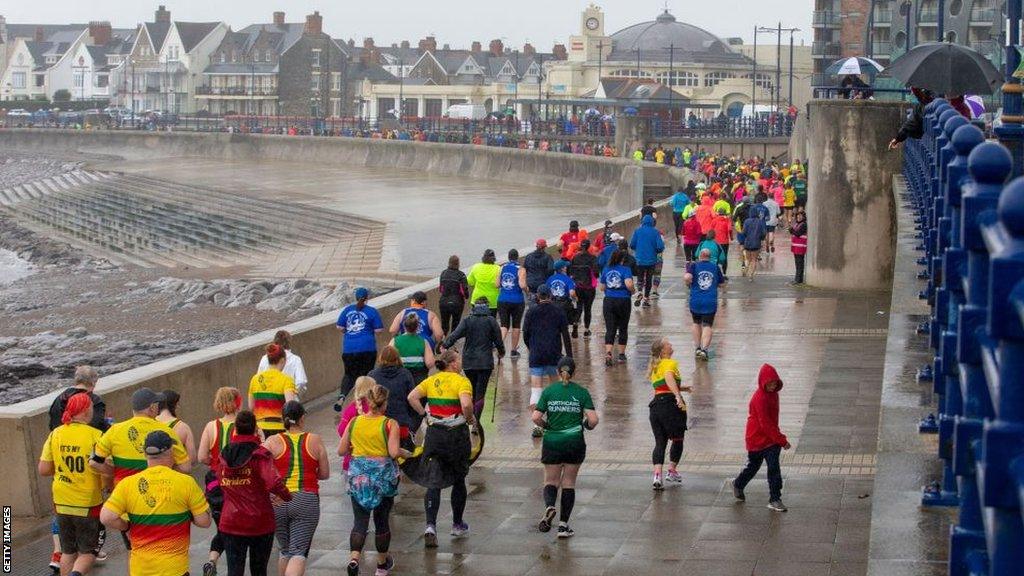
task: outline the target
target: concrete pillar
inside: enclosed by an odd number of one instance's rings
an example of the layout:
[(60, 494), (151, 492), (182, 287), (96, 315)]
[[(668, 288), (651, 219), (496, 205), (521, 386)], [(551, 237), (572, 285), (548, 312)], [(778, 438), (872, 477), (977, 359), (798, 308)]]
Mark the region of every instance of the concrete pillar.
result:
[(807, 148), (809, 166), (807, 215), (809, 226), (806, 272), (808, 285), (825, 288), (856, 290), (887, 290), (891, 288), (895, 248), (895, 203), (892, 186), (893, 176), (901, 170), (902, 152), (888, 150), (887, 145), (902, 123), (907, 107), (906, 103), (853, 100), (816, 100), (809, 103)]
[(633, 116), (629, 116), (619, 115), (616, 120), (616, 129), (615, 144), (616, 148), (619, 152), (620, 156), (630, 158), (637, 147), (642, 147), (646, 146), (648, 136), (649, 124), (643, 119)]

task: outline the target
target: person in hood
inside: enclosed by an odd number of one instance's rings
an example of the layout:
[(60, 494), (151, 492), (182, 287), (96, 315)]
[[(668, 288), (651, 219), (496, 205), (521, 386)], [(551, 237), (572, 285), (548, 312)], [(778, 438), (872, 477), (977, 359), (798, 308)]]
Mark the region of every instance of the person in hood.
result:
[(464, 374), (470, 381), (473, 391), (474, 412), (478, 420), (483, 410), (488, 384), (494, 368), (494, 351), (497, 350), (499, 359), (504, 357), (506, 351), (498, 322), (490, 313), (485, 300), (479, 299), (474, 305), (469, 316), (465, 317), (456, 328), (442, 343), (443, 348), (448, 349), (461, 339), (466, 339), (462, 351), (462, 366)]
[(743, 275), (748, 277), (752, 282), (756, 273), (757, 263), (760, 256), (760, 252), (767, 233), (765, 222), (761, 215), (752, 210), (743, 224), (743, 238), (742, 242), (743, 250)]
[(554, 262), (552, 256), (547, 253), (547, 242), (543, 239), (538, 239), (535, 244), (535, 250), (524, 257), (523, 261), (522, 272), (526, 287), (527, 297), (527, 302), (530, 306), (534, 301), (533, 295), (535, 295), (538, 287), (546, 282), (547, 278), (553, 273), (553, 266)]
[(699, 223), (695, 216), (691, 213), (690, 217), (686, 218), (681, 226), (685, 257), (687, 262), (693, 262), (696, 258), (696, 250), (698, 246), (703, 238), (703, 234)]
[(767, 462), (767, 474), (770, 495), (768, 509), (784, 513), (787, 509), (781, 500), (783, 483), (780, 466), (781, 451), (791, 449), (789, 441), (779, 428), (779, 401), (778, 392), (783, 388), (783, 383), (774, 367), (765, 363), (760, 370), (758, 378), (758, 387), (750, 401), (745, 436), (748, 464), (732, 482), (732, 488), (735, 498), (740, 501), (745, 501), (744, 488), (757, 473), (763, 463)]
[[(641, 225), (633, 234), (628, 247), (633, 250), (636, 259), (638, 283), (642, 286), (642, 304), (645, 308), (650, 307), (650, 296), (653, 284), (655, 270), (658, 260), (658, 255), (663, 252), (665, 247), (663, 238), (655, 227), (655, 218), (651, 215), (644, 215), (641, 221)], [(635, 305), (640, 306), (641, 299), (638, 295)]]
[[(538, 287), (538, 303), (527, 312), (524, 322), (524, 341), (529, 351), (529, 365), (531, 392), (529, 405), (532, 412), (545, 386), (557, 376), (557, 365), (562, 356), (573, 357), (572, 345), (569, 330), (569, 320), (563, 308), (553, 303), (551, 289), (546, 283)], [(537, 438), (543, 437), (543, 430), (535, 426), (532, 437)]]
[(224, 499), (219, 528), (224, 540), (229, 576), (241, 576), (246, 573), (245, 567), (247, 558), (251, 576), (266, 576), (276, 526), (271, 494), (286, 502), (292, 501), (292, 495), (274, 465), (272, 454), (262, 446), (256, 431), (256, 417), (251, 411), (240, 411), (235, 418), (235, 436), (229, 445), (221, 451), (217, 471)]

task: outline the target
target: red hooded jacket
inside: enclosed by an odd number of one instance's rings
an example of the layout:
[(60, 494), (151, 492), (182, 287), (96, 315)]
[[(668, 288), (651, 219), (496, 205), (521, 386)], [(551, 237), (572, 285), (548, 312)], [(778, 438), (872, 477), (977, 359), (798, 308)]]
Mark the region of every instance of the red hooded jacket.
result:
[(252, 435), (240, 435), (234, 437), (229, 445), (223, 450), (216, 470), (224, 497), (224, 502), (218, 527), (222, 533), (239, 536), (258, 536), (275, 532), (275, 518), (269, 495), (273, 493), (287, 502), (293, 498), (274, 465), (271, 453), (259, 444), (259, 437)]
[[(776, 445), (783, 446), (788, 443), (787, 437), (780, 431), (778, 423), (779, 413), (779, 405), (778, 390), (782, 389), (782, 382), (775, 368), (768, 364), (763, 364), (760, 370), (758, 378), (758, 386), (749, 403), (749, 413), (745, 432), (746, 448), (748, 452), (757, 452)], [(774, 392), (767, 392), (764, 386), (773, 381), (778, 382), (778, 389)]]

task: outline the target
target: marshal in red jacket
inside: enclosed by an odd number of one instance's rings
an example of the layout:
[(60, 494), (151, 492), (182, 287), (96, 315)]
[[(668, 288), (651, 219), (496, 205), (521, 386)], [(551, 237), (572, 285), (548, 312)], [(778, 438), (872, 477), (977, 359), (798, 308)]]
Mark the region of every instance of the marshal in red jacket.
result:
[[(764, 364), (760, 370), (758, 378), (758, 386), (749, 403), (749, 411), (745, 434), (746, 448), (748, 452), (757, 452), (776, 445), (785, 446), (788, 442), (787, 437), (779, 430), (779, 402), (778, 391), (782, 389), (783, 384), (775, 368), (768, 364)], [(777, 389), (772, 392), (766, 391), (766, 385), (772, 382), (777, 382)]]

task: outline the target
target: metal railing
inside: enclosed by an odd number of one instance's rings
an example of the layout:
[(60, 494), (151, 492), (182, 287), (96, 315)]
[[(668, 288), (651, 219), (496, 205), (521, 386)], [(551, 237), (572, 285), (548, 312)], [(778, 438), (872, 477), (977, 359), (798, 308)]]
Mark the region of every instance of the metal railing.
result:
[(259, 87), (252, 89), (245, 87), (226, 87), (204, 86), (200, 86), (196, 88), (196, 95), (245, 96), (276, 96), (278, 92), (276, 87)]
[(990, 8), (975, 8), (971, 10), (970, 17), (972, 25), (983, 24), (985, 23), (990, 24), (996, 22), (1000, 15), (996, 9)]
[(813, 12), (812, 21), (812, 25), (815, 27), (822, 27), (831, 28), (841, 26), (841, 17), (839, 13), (829, 10), (817, 10)]
[(937, 24), (938, 20), (939, 12), (933, 9), (923, 10), (918, 14), (917, 20), (919, 24)]
[(873, 15), (873, 23), (876, 25), (887, 25), (892, 23), (893, 17), (893, 12), (890, 10), (876, 10)]
[(791, 135), (795, 119), (788, 116), (771, 114), (763, 117), (720, 117), (708, 119), (692, 119), (680, 122), (671, 122), (655, 118), (650, 120), (650, 134), (653, 139), (682, 139), (727, 138), (733, 139), (787, 137)]
[(925, 106), (924, 137), (906, 141), (903, 170), (909, 192), (903, 200), (915, 209), (922, 269), (918, 276), (929, 281), (919, 296), (930, 304), (931, 316), (917, 328), (919, 333), (926, 334), (935, 359), (918, 371), (918, 380), (929, 384), (938, 398), (938, 413), (920, 421), (919, 432), (938, 434), (938, 457), (942, 464), (942, 479), (924, 489), (921, 502), (923, 506), (958, 507), (954, 526), (950, 527), (948, 574), (1001, 576), (1019, 573), (1024, 540), (1021, 517), (1024, 494), (1024, 387), (1021, 377), (1024, 360), (1024, 230), (1019, 215), (1024, 213), (1024, 177), (1006, 183), (1013, 169), (1011, 153), (999, 143), (985, 140), (985, 134), (940, 99)]
[(838, 58), (841, 52), (841, 47), (839, 43), (835, 42), (819, 41), (812, 42), (812, 56), (825, 57), (836, 57)]

